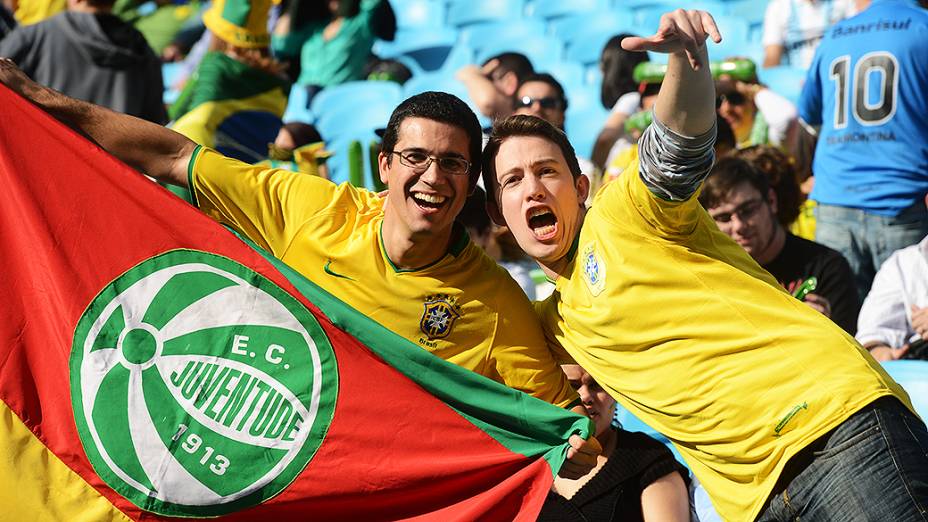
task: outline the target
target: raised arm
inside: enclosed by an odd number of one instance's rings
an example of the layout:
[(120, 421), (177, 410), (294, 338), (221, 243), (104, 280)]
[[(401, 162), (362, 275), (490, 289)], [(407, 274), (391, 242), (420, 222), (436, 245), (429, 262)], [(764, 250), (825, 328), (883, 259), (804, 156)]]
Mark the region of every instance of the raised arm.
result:
[(710, 130), (716, 121), (714, 82), (708, 67), (708, 54), (705, 43), (706, 38), (710, 37), (717, 43), (722, 40), (711, 14), (704, 11), (678, 9), (662, 16), (657, 33), (649, 38), (631, 37), (623, 40), (622, 45), (626, 50), (659, 52), (669, 54), (668, 67), (655, 107), (655, 116), (673, 132), (686, 136), (698, 136)]
[(196, 144), (185, 137), (167, 128), (135, 117), (120, 113), (86, 102), (74, 99), (34, 82), (9, 59), (0, 58), (0, 82), (15, 92), (31, 101), (56, 118), (82, 131), (117, 158), (136, 169), (160, 181), (181, 186), (187, 186), (187, 168)]
[(704, 11), (686, 11), (679, 9), (661, 16), (660, 27), (656, 34), (648, 38), (625, 38), (621, 44), (628, 50), (669, 53), (668, 68), (654, 110), (654, 121), (641, 137), (639, 144), (640, 173), (643, 181), (654, 194), (663, 199), (680, 201), (690, 199), (711, 168), (714, 158), (712, 146), (715, 140), (715, 124), (716, 120), (714, 83), (709, 70), (705, 40), (708, 35), (717, 43), (722, 40), (711, 14)]

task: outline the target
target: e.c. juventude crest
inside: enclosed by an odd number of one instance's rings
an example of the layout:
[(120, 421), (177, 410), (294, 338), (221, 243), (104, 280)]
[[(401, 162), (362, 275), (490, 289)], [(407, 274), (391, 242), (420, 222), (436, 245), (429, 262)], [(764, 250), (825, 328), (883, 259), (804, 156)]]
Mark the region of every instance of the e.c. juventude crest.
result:
[(606, 271), (606, 267), (600, 256), (596, 251), (595, 243), (590, 242), (582, 248), (580, 257), (578, 261), (582, 264), (582, 274), (589, 290), (594, 297), (599, 295), (605, 289)]
[(455, 298), (444, 294), (426, 296), (423, 314), (420, 320), (420, 330), (430, 339), (438, 339), (447, 337), (450, 333), (456, 320), (461, 316), (460, 309)]

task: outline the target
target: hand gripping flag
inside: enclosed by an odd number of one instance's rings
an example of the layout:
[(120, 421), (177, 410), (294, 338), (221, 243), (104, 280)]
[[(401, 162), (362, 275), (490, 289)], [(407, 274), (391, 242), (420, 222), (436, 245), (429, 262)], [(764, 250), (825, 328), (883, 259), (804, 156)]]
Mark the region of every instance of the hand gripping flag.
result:
[(533, 520), (566, 453), (569, 434), (587, 435), (590, 422), (434, 357), (356, 312), (273, 258), (257, 250), (0, 85), (0, 181), (5, 189), (0, 219), (0, 520), (155, 520), (178, 517), (242, 520)]

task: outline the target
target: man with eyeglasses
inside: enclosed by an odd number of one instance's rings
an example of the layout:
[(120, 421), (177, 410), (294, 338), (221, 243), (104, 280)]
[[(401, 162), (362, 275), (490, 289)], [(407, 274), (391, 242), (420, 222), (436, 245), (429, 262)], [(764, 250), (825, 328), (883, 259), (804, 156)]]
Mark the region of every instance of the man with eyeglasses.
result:
[(777, 199), (764, 174), (743, 158), (727, 157), (720, 160), (712, 169), (698, 198), (701, 205), (705, 208), (721, 230), (736, 242), (759, 264), (772, 275), (790, 293), (835, 322), (851, 335), (855, 335), (859, 308), (853, 273), (847, 260), (839, 253), (827, 247), (792, 234), (777, 220)]
[[(426, 92), (405, 100), (393, 111), (385, 133), (378, 161), (380, 176), (390, 190), (386, 197), (345, 184), (337, 185), (317, 177), (243, 163), (201, 146), (168, 129), (65, 96), (32, 82), (9, 60), (0, 58), (0, 81), (55, 116), (74, 124), (117, 158), (160, 181), (189, 187), (197, 206), (208, 215), (239, 232), (329, 292), (391, 330), (437, 356), (553, 404), (584, 414), (582, 405), (548, 349), (533, 309), (517, 284), (477, 246), (455, 220), (480, 174), (481, 131), (476, 117), (463, 101), (446, 93)], [(576, 478), (591, 470), (601, 449), (593, 437), (587, 442), (575, 434), (561, 475)]]

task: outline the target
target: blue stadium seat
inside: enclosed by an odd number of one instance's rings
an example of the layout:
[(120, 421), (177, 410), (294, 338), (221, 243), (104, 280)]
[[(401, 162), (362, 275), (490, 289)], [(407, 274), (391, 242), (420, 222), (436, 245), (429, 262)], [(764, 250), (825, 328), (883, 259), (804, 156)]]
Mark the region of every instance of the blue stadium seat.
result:
[(379, 141), (379, 136), (368, 130), (349, 133), (332, 141), (326, 140), (326, 146), (333, 154), (326, 162), (329, 172), (329, 179), (336, 183), (341, 183), (349, 181), (350, 166), (349, 155), (349, 149), (352, 143), (356, 141), (360, 143), (362, 151), (360, 168), (362, 173), (363, 187), (372, 188), (369, 150), (369, 146), (372, 141)]
[(477, 23), (494, 21), (503, 22), (510, 22), (522, 18), (524, 4), (523, 0), (454, 0), (449, 4), (448, 24), (459, 27)]
[(510, 22), (489, 22), (470, 25), (460, 30), (458, 42), (468, 45), (478, 52), (484, 46), (493, 44), (495, 40), (503, 38), (508, 39), (527, 37), (543, 36), (546, 32), (546, 24), (539, 20), (518, 20)]
[(540, 72), (547, 72), (553, 76), (564, 86), (565, 90), (569, 90), (583, 86), (585, 82), (585, 70), (583, 66), (577, 62), (565, 61), (549, 62), (541, 66), (537, 66), (536, 70)]
[(567, 95), (569, 103), (566, 118), (565, 129), (569, 139), (579, 157), (589, 158), (596, 138), (608, 115), (608, 111), (602, 106), (600, 89), (598, 85), (585, 85), (579, 88), (569, 89)]
[(370, 131), (386, 127), (392, 112), (399, 102), (393, 101), (378, 101), (371, 100), (364, 102), (340, 104), (337, 108), (331, 108), (319, 116), (314, 124), (327, 143), (331, 140), (339, 140), (347, 136)]
[(313, 99), (310, 107), (317, 120), (321, 120), (330, 112), (340, 111), (344, 107), (355, 107), (373, 104), (382, 104), (396, 106), (402, 99), (402, 86), (394, 82), (386, 81), (354, 81), (328, 87), (320, 91)]
[(569, 47), (572, 41), (578, 38), (591, 33), (609, 33), (613, 35), (625, 32), (646, 36), (636, 24), (635, 13), (629, 9), (611, 9), (604, 11), (586, 12), (564, 17), (551, 22), (551, 28), (553, 35), (562, 39)]
[(163, 102), (167, 105), (174, 103), (177, 99), (181, 91), (174, 89), (174, 85), (182, 72), (182, 64), (179, 62), (170, 62), (162, 64), (162, 72), (164, 89)]
[(431, 28), (442, 25), (446, 22), (447, 16), (447, 7), (445, 2), (436, 0), (391, 0), (391, 5), (395, 13), (398, 29), (415, 28)]
[(787, 66), (779, 66), (768, 68), (758, 68), (759, 81), (767, 86), (774, 91), (790, 100), (795, 104), (797, 104), (802, 91), (802, 87), (805, 81), (807, 71), (803, 68)]
[(315, 116), (307, 106), (307, 93), (304, 87), (297, 85), (292, 85), (290, 91), (288, 98), (288, 103), (283, 118), (283, 122), (298, 122), (311, 123), (315, 121)]
[[(724, 37), (732, 37), (742, 40), (746, 40), (749, 33), (749, 25), (742, 17), (728, 17), (728, 4), (725, 2), (709, 0), (701, 0), (703, 1), (687, 2), (685, 9), (701, 9), (711, 13)], [(637, 18), (641, 26), (641, 31), (648, 35), (653, 34), (658, 28), (661, 15), (680, 6), (669, 3), (654, 3), (634, 8)], [(763, 10), (759, 5), (756, 9)]]
[(563, 45), (560, 40), (555, 37), (540, 34), (532, 36), (500, 37), (489, 42), (476, 52), (476, 63), (482, 63), (489, 58), (504, 52), (518, 52), (526, 56), (532, 63), (535, 69), (544, 69), (545, 64), (560, 61), (563, 54)]
[(882, 365), (887, 372), (908, 394), (916, 411), (922, 419), (928, 419), (928, 361), (914, 360), (896, 360), (883, 362)]
[(377, 41), (373, 49), (374, 54), (382, 58), (398, 59), (402, 56), (406, 56), (413, 60), (416, 64), (413, 74), (422, 71), (433, 71), (438, 69), (443, 65), (450, 54), (458, 38), (457, 30), (450, 28), (431, 28), (427, 29), (403, 30), (398, 31), (393, 42)]
[(477, 116), (482, 129), (483, 128), (489, 128), (491, 123), (489, 119), (482, 115), (472, 103), (465, 87), (464, 84), (456, 79), (453, 74), (433, 73), (431, 74), (425, 74), (412, 78), (404, 84), (404, 97), (409, 97), (422, 92), (431, 91), (438, 91), (453, 94), (468, 104)]
[(582, 12), (607, 10), (610, 6), (609, 0), (572, 0), (568, 2), (563, 0), (536, 0), (526, 6), (526, 15), (530, 17), (550, 20)]

